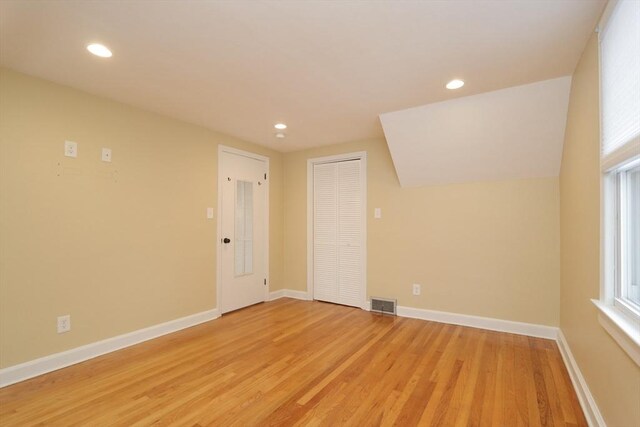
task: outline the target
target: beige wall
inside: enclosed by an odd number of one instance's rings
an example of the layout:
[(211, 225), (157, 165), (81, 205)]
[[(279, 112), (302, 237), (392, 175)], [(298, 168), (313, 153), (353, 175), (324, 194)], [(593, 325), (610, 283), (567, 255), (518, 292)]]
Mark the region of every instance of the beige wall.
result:
[[(217, 150), (220, 143), (270, 156), (271, 289), (280, 289), (283, 284), (282, 260), (283, 228), (282, 155), (199, 127), (164, 117), (58, 85), (3, 69), (0, 76), (0, 366), (4, 367), (216, 307), (216, 221), (205, 219), (206, 206), (217, 207)], [(72, 332), (56, 334), (56, 316), (72, 314)], [(79, 143), (79, 158), (73, 159), (63, 157), (63, 143), (66, 139)], [(99, 161), (102, 146), (113, 149), (113, 162), (109, 164)]]
[[(548, 325), (559, 325), (559, 197), (558, 178), (552, 178), (435, 186), (401, 189), (384, 139), (343, 144), (286, 154), (284, 158), (285, 226), (285, 282), (288, 288), (306, 291), (306, 203), (307, 159), (317, 157), (363, 150), (368, 152), (368, 247), (368, 295), (397, 298), (399, 305)], [(422, 296), (411, 296), (411, 283), (422, 283)], [(382, 208), (382, 219), (373, 219), (374, 207)]]
[(573, 76), (560, 178), (561, 212), (561, 295), (560, 325), (574, 356), (609, 427), (640, 426), (640, 369), (613, 340), (598, 323), (596, 309), (589, 300), (599, 297), (600, 265), (600, 190), (599, 145), (599, 87), (597, 38), (594, 34), (589, 42)]

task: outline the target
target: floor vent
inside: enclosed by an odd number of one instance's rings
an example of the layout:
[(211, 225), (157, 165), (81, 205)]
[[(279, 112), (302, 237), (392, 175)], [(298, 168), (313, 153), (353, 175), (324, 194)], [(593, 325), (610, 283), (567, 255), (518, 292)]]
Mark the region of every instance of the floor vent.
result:
[(394, 299), (390, 299), (371, 297), (371, 312), (384, 313), (389, 314), (396, 315), (396, 309), (397, 301)]

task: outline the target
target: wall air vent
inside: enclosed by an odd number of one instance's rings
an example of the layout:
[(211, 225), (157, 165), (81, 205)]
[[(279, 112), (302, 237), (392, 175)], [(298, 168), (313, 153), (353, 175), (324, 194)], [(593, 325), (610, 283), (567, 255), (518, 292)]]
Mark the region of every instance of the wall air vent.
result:
[(379, 313), (396, 315), (397, 300), (393, 299), (389, 299), (373, 297), (371, 299), (371, 311)]

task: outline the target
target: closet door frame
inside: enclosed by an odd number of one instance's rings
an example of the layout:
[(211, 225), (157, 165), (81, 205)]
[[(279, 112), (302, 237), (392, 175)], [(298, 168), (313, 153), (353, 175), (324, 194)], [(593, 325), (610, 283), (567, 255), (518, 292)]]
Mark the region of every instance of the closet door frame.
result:
[(318, 164), (338, 162), (352, 160), (360, 160), (361, 170), (360, 176), (362, 197), (361, 230), (362, 241), (361, 246), (361, 274), (362, 280), (360, 292), (360, 308), (366, 309), (367, 263), (367, 151), (362, 151), (308, 159), (307, 164), (307, 299), (314, 300), (314, 166)]

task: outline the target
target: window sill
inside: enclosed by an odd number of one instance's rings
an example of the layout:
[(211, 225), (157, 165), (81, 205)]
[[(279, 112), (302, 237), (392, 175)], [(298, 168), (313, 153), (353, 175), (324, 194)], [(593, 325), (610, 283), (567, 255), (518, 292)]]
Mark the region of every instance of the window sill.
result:
[(603, 327), (635, 362), (640, 367), (640, 322), (631, 319), (623, 314), (617, 309), (599, 300), (592, 299), (593, 304), (599, 309), (599, 322)]

